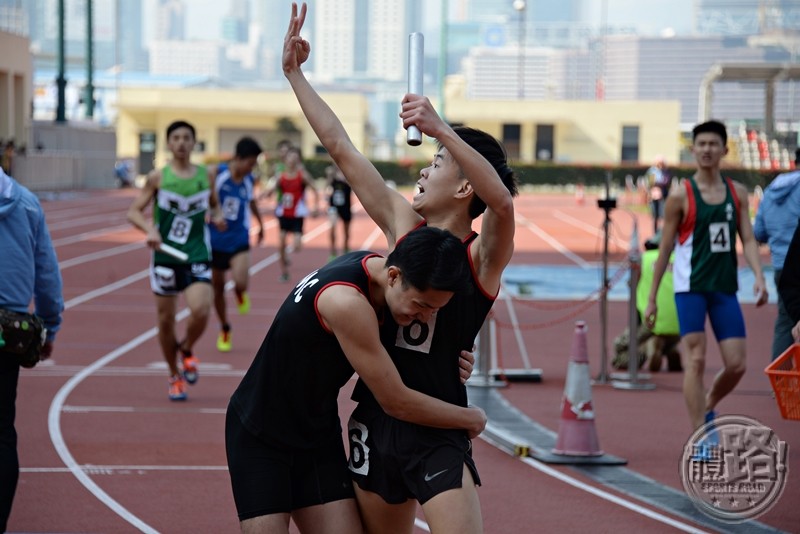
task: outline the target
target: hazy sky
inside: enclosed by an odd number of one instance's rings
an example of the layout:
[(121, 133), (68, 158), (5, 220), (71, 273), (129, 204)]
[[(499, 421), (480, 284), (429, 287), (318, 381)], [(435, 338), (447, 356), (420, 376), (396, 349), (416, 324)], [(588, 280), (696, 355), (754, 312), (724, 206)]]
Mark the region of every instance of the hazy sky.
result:
[[(643, 34), (657, 34), (666, 28), (672, 28), (679, 34), (690, 33), (692, 26), (692, 0), (605, 0), (608, 9), (607, 18), (610, 25), (632, 24), (637, 26)], [(186, 4), (188, 13), (187, 36), (194, 39), (217, 39), (220, 34), (220, 25), (217, 21), (228, 11), (230, 0), (188, 0)], [(154, 31), (154, 19), (157, 0), (145, 0), (144, 34), (147, 40), (151, 39)], [(436, 0), (425, 0), (424, 5), (429, 10), (425, 22), (428, 27), (439, 26), (440, 2)], [(604, 0), (586, 0), (592, 23), (601, 25)], [(499, 10), (504, 0), (497, 0)], [(313, 1), (309, 5), (313, 10)], [(512, 0), (505, 0), (510, 4)]]

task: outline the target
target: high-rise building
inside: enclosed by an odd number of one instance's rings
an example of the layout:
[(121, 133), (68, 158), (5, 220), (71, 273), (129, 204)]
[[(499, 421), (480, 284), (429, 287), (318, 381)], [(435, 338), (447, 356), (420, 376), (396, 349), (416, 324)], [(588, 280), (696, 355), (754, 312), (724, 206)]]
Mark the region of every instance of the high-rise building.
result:
[(172, 40), (184, 40), (186, 33), (186, 7), (183, 0), (159, 0), (157, 14), (155, 40), (163, 41)]
[[(632, 36), (608, 37), (606, 48), (605, 81), (606, 100), (679, 100), (681, 104), (681, 120), (686, 124), (696, 123), (699, 112), (699, 90), (703, 78), (712, 66), (718, 63), (756, 64), (789, 62), (791, 53), (781, 48), (767, 48), (750, 46), (747, 37), (708, 36), (663, 38)], [(715, 83), (711, 117), (723, 120), (764, 120), (765, 91), (763, 82), (737, 83)], [(800, 92), (793, 90), (792, 83), (787, 81), (775, 84), (775, 119), (793, 122), (800, 107)]]
[(221, 22), (222, 26), (222, 39), (227, 42), (238, 43), (246, 42), (248, 38), (248, 31), (250, 16), (250, 4), (249, 0), (231, 0), (228, 12), (223, 17)]
[[(261, 41), (261, 78), (268, 80), (283, 79), (280, 63), (284, 38), (291, 10), (291, 3), (283, 0), (258, 0), (253, 3), (252, 21), (260, 31)], [(309, 37), (313, 26), (313, 22), (316, 15), (316, 2), (309, 11), (302, 34)], [(312, 65), (315, 60), (318, 47), (315, 43), (314, 53), (312, 55)]]
[(786, 29), (796, 30), (800, 28), (800, 0), (695, 0), (694, 11), (694, 32), (703, 35), (752, 35), (775, 30)]
[(0, 0), (0, 30), (19, 35), (29, 35), (29, 25), (28, 14), (22, 6), (20, 0)]
[(405, 79), (408, 37), (410, 33), (421, 30), (421, 0), (321, 0), (315, 3), (315, 52), (314, 75), (322, 79), (333, 80), (353, 78), (382, 80), (391, 82)]
[[(146, 71), (146, 56), (142, 47), (142, 18), (143, 0), (92, 0), (93, 24), (93, 57), (95, 70), (103, 70), (118, 66), (127, 71)], [(58, 26), (58, 9), (57, 0), (15, 0), (25, 11), (28, 21), (28, 30), (36, 69), (54, 69), (56, 65)], [(85, 61), (87, 37), (86, 33), (88, 9), (87, 0), (71, 0), (64, 5), (65, 53), (68, 65), (77, 68)]]

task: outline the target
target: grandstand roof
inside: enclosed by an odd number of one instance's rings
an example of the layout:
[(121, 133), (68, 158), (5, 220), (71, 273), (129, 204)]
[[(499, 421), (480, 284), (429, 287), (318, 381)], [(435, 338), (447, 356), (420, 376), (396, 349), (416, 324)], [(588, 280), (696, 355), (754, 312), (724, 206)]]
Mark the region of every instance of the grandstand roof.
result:
[(731, 81), (741, 81), (764, 82), (786, 80), (800, 80), (800, 64), (794, 63), (719, 63), (711, 66), (705, 75), (704, 82)]

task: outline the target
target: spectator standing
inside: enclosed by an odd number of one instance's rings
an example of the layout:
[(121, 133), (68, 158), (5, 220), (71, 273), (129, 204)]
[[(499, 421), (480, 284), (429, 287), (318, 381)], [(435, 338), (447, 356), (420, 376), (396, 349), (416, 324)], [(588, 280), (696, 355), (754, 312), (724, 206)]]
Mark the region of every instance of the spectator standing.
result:
[(646, 177), (648, 188), (648, 195), (651, 213), (653, 220), (654, 236), (659, 230), (661, 221), (663, 217), (663, 209), (665, 200), (669, 192), (671, 181), (671, 177), (666, 165), (664, 155), (656, 156), (654, 165), (649, 168), (646, 173)]
[[(792, 172), (781, 174), (774, 179), (765, 190), (754, 222), (754, 235), (758, 242), (768, 244), (773, 268), (775, 285), (779, 286), (789, 245), (800, 218), (800, 169)], [(781, 293), (778, 292), (777, 315), (774, 325), (774, 331), (771, 349), (771, 359), (775, 360), (781, 354), (793, 343), (792, 330), (795, 324), (787, 312)], [(795, 151), (795, 163), (800, 165), (800, 147)]]
[[(0, 532), (5, 532), (19, 476), (19, 463), (15, 422), (15, 404), (21, 363), (27, 367), (34, 365), (40, 359), (48, 359), (52, 353), (54, 341), (61, 324), (63, 308), (62, 281), (55, 252), (46, 223), (43, 210), (36, 196), (0, 169), (0, 242), (3, 252), (0, 256), (0, 349)], [(23, 330), (14, 324), (21, 317), (35, 327)], [(46, 329), (44, 343), (37, 325), (41, 325)], [(29, 317), (30, 302), (34, 303), (34, 317)]]

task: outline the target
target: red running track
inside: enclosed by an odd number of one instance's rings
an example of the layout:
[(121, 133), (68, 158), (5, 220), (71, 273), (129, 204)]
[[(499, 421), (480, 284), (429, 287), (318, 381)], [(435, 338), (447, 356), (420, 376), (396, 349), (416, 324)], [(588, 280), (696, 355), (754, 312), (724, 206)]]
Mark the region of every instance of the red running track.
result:
[[(67, 309), (52, 360), (22, 372), (18, 394), (17, 424), (22, 471), (9, 525), (9, 532), (107, 533), (146, 532), (239, 532), (225, 463), (223, 425), (227, 400), (248, 366), (289, 286), (278, 281), (275, 220), (267, 214), (267, 243), (252, 251), (251, 312), (248, 316), (233, 315), (233, 351), (223, 355), (215, 350), (217, 323), (214, 318), (195, 349), (201, 361), (201, 377), (184, 404), (167, 401), (167, 372), (155, 339), (155, 308), (147, 277), (149, 255), (141, 235), (124, 220), (133, 190), (70, 192), (43, 202), (62, 271)], [(545, 473), (481, 440), (475, 440), (475, 456), (483, 480), (480, 495), (486, 533), (561, 532), (706, 531), (692, 521), (666, 513), (633, 496), (607, 489), (564, 465)], [(658, 386), (652, 392), (628, 392), (597, 384), (593, 389), (597, 429), (604, 451), (628, 459), (627, 468), (680, 490), (679, 456), (689, 431), (680, 389), (680, 374), (661, 372), (651, 379)], [(575, 317), (558, 310), (537, 308), (515, 301), (521, 336), (535, 366), (544, 369), (542, 384), (514, 384), (500, 391), (509, 402), (549, 429), (556, 430), (574, 321), (581, 318), (589, 324), (590, 359), (594, 374), (600, 370), (599, 314), (596, 302)], [(603, 214), (589, 197), (581, 207), (568, 195), (528, 195), (517, 199), (518, 226), (514, 264), (574, 264), (600, 260)], [(788, 484), (781, 500), (759, 520), (778, 529), (796, 531), (800, 518), (796, 503), (800, 480), (790, 469), (797, 464), (800, 423), (781, 420), (762, 369), (767, 363), (775, 305), (760, 310), (744, 305), (750, 336), (748, 342), (750, 368), (742, 384), (720, 407), (724, 413), (742, 413), (759, 419), (790, 444)], [(304, 250), (292, 255), (294, 281), (328, 259), (327, 218), (307, 219)], [(623, 259), (634, 217), (643, 229), (651, 226), (645, 212), (613, 212), (612, 261)], [(383, 236), (361, 210), (355, 210), (351, 246), (384, 251)], [(500, 328), (500, 356), (506, 368), (521, 366), (517, 340), (512, 330)], [(627, 309), (625, 303), (609, 303), (609, 338), (625, 328)], [(341, 397), (341, 414), (345, 421), (352, 408), (347, 387)], [(719, 356), (712, 347), (709, 352), (708, 378), (719, 368)], [(420, 511), (417, 532), (428, 531)], [(500, 322), (505, 307), (495, 306)]]

